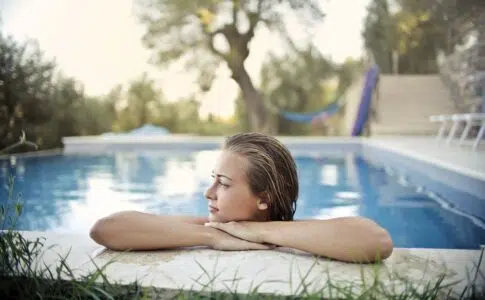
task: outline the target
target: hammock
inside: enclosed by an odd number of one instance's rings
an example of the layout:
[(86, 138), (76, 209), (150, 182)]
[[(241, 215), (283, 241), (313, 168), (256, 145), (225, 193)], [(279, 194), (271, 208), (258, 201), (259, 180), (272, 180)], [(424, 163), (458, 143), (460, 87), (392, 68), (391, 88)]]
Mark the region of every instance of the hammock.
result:
[(314, 122), (318, 118), (326, 118), (334, 114), (339, 110), (342, 105), (338, 99), (337, 99), (323, 108), (322, 110), (314, 112), (304, 113), (297, 113), (280, 110), (279, 109), (279, 113), (287, 120), (299, 123), (310, 123)]
[[(374, 64), (366, 73), (364, 77), (365, 78), (363, 90), (361, 96), (361, 100), (357, 116), (352, 133), (353, 136), (361, 135), (364, 126), (367, 120), (373, 93), (377, 83), (379, 75), (379, 68)], [(270, 104), (268, 107), (272, 112), (279, 114), (287, 120), (299, 123), (310, 123), (314, 124), (319, 122), (323, 122), (329, 117), (338, 112), (341, 107), (345, 104), (345, 101), (341, 101), (341, 95), (337, 95), (336, 99), (319, 111), (306, 113), (299, 113), (284, 111)]]

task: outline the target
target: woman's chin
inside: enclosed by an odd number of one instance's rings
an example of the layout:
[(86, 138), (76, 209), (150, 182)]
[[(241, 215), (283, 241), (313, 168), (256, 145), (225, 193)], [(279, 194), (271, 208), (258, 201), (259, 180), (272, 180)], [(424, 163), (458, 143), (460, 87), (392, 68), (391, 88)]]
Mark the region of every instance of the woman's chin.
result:
[(221, 217), (214, 214), (215, 213), (210, 213), (208, 218), (210, 222), (226, 222)]

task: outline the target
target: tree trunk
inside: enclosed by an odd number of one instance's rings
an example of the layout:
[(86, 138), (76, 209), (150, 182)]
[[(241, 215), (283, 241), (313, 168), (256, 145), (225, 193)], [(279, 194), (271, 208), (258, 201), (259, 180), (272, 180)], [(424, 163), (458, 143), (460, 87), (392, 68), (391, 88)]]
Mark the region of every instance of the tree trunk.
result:
[(243, 100), (244, 100), (248, 116), (249, 126), (251, 131), (260, 132), (270, 134), (270, 124), (268, 116), (266, 107), (264, 105), (263, 100), (259, 91), (255, 88), (249, 75), (245, 69), (243, 65), (238, 68), (232, 70), (232, 76), (239, 86), (242, 92)]

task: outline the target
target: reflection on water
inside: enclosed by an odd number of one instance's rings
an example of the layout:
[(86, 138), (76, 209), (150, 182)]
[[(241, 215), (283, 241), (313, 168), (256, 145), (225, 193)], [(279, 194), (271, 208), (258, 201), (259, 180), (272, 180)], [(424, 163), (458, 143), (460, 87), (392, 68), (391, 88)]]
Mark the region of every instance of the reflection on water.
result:
[[(161, 214), (202, 216), (207, 214), (207, 203), (202, 195), (212, 180), (210, 175), (219, 151), (203, 151), (186, 154), (148, 152), (134, 153), (121, 153), (102, 155), (64, 155), (0, 160), (0, 182), (5, 186), (9, 175), (15, 176), (15, 193), (21, 193), (26, 208), (18, 224), (18, 230), (49, 230), (86, 233), (97, 219), (115, 212), (125, 210), (135, 210)], [(397, 247), (464, 248), (477, 248), (480, 243), (485, 243), (484, 230), (467, 217), (442, 208), (441, 203), (425, 192), (425, 187), (414, 187), (407, 178), (400, 177), (391, 170), (371, 165), (355, 154), (343, 154), (342, 157), (320, 157), (300, 156), (296, 158), (300, 182), (300, 194), (295, 218), (300, 219), (310, 218), (321, 219), (350, 216), (367, 216), (389, 230)], [(8, 189), (2, 188), (0, 192), (0, 203), (5, 203)]]
[(332, 186), (336, 186), (338, 182), (338, 175), (339, 175), (337, 171), (338, 170), (338, 166), (334, 164), (326, 164), (322, 166), (321, 171), (321, 183), (324, 185)]
[(335, 218), (340, 217), (359, 216), (359, 205), (347, 205), (343, 206), (339, 206), (328, 208), (322, 208), (314, 218), (317, 219), (323, 220)]

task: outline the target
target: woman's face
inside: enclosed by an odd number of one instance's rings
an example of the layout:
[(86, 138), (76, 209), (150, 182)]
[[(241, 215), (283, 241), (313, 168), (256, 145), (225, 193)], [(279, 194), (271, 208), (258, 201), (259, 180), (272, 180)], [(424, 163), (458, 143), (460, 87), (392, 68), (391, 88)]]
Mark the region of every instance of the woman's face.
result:
[(220, 222), (239, 221), (248, 220), (261, 221), (265, 219), (266, 215), (266, 206), (257, 195), (254, 195), (251, 190), (246, 175), (246, 171), (249, 165), (249, 161), (244, 157), (230, 151), (224, 150), (219, 157), (212, 173), (213, 179), (212, 185), (206, 191), (205, 196), (208, 200), (209, 216), (209, 221)]

